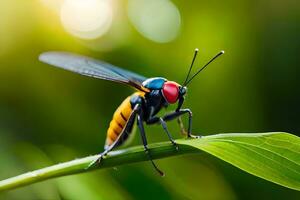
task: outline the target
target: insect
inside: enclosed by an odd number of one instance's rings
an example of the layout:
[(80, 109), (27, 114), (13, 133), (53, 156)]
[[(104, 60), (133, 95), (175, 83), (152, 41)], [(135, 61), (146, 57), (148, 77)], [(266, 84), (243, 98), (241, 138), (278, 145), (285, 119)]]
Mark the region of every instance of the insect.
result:
[[(107, 153), (116, 147), (120, 146), (127, 140), (131, 133), (135, 120), (137, 120), (137, 125), (139, 129), (146, 154), (156, 170), (161, 175), (165, 175), (156, 165), (152, 159), (149, 150), (144, 128), (144, 123), (149, 124), (161, 124), (164, 131), (173, 145), (178, 149), (178, 147), (171, 135), (167, 127), (166, 122), (177, 118), (181, 128), (187, 135), (187, 137), (198, 137), (191, 134), (192, 120), (192, 114), (191, 110), (182, 108), (187, 90), (187, 85), (209, 64), (225, 52), (223, 50), (215, 56), (192, 76), (190, 77), (191, 71), (199, 49), (195, 49), (194, 55), (186, 77), (184, 83), (181, 85), (173, 81), (170, 81), (165, 78), (160, 77), (146, 78), (133, 72), (122, 69), (102, 61), (87, 57), (64, 52), (45, 52), (40, 55), (39, 60), (48, 64), (83, 75), (124, 84), (128, 85), (138, 90), (123, 101), (114, 113), (108, 129), (104, 150), (99, 156), (90, 166), (100, 162)], [(177, 107), (175, 111), (160, 117), (156, 115), (162, 108), (177, 103)], [(181, 116), (187, 113), (189, 118), (187, 133), (184, 129)]]

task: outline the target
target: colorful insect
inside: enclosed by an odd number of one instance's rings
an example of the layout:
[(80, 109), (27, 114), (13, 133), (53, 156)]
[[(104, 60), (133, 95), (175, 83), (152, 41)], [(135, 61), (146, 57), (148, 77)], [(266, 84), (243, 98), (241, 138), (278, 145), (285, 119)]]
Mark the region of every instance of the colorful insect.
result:
[[(224, 51), (220, 52), (201, 68), (190, 78), (189, 77), (199, 49), (195, 49), (194, 56), (184, 83), (181, 85), (175, 82), (161, 77), (147, 78), (132, 72), (125, 70), (104, 62), (87, 57), (63, 52), (45, 52), (40, 55), (39, 60), (54, 66), (84, 75), (96, 78), (121, 83), (134, 87), (137, 91), (125, 99), (117, 109), (114, 114), (107, 131), (107, 135), (104, 150), (99, 156), (90, 166), (100, 162), (105, 155), (114, 148), (124, 143), (131, 133), (136, 118), (137, 123), (141, 136), (145, 151), (154, 167), (161, 176), (163, 173), (156, 165), (153, 161), (149, 152), (148, 145), (144, 129), (144, 122), (149, 125), (152, 124), (161, 124), (171, 143), (178, 149), (178, 147), (167, 128), (166, 121), (172, 120), (177, 118), (183, 132), (187, 133), (187, 137), (199, 137), (191, 135), (192, 119), (192, 113), (190, 109), (181, 109), (184, 102), (184, 97), (187, 91), (187, 85), (209, 64), (216, 58), (224, 53)], [(162, 108), (174, 103), (178, 103), (177, 109), (170, 113), (160, 117), (156, 115)], [(187, 132), (184, 131), (183, 125), (180, 116), (188, 113), (189, 119)]]

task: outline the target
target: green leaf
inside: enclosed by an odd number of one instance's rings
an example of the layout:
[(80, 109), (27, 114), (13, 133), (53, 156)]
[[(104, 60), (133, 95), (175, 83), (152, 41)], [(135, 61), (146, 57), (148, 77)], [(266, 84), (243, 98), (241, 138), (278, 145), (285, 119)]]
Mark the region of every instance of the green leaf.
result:
[(236, 134), (222, 134), (209, 136), (194, 140), (178, 140), (178, 143), (192, 146), (215, 156), (249, 173), (267, 180), (292, 189), (300, 190), (300, 138), (291, 134), (280, 132), (275, 132), (273, 133), (258, 133)]
[[(201, 152), (199, 150), (204, 151), (221, 159), (249, 173), (267, 180), (292, 189), (300, 190), (300, 138), (294, 135), (281, 132), (274, 133), (220, 134), (202, 137), (199, 139), (180, 139), (176, 141), (179, 146), (179, 150), (176, 150), (170, 142), (155, 143), (149, 145), (151, 155), (153, 159), (157, 159), (167, 157), (184, 154)], [(87, 168), (98, 156), (96, 155), (70, 161), (30, 172), (1, 181), (0, 182), (0, 191), (8, 190), (38, 182), (52, 178), (57, 177), (80, 173), (84, 173), (93, 170), (118, 166), (124, 164), (139, 162), (149, 160), (142, 146), (133, 147), (111, 152), (102, 159), (101, 164), (88, 169)]]

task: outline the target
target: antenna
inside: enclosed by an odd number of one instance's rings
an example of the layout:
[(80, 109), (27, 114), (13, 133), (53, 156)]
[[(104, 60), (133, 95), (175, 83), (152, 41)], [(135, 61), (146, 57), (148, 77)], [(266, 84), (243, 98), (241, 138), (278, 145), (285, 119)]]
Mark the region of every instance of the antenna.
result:
[(212, 62), (217, 58), (226, 52), (222, 51), (220, 52), (216, 55), (206, 64), (199, 70), (187, 81), (186, 81), (184, 85), (186, 86), (187, 85), (192, 81), (194, 77), (195, 77), (204, 69)]
[(194, 54), (192, 62), (189, 69), (188, 73), (184, 82), (183, 85), (185, 85), (187, 81), (193, 66), (195, 60), (197, 56), (198, 50), (198, 48), (196, 48), (194, 52)]

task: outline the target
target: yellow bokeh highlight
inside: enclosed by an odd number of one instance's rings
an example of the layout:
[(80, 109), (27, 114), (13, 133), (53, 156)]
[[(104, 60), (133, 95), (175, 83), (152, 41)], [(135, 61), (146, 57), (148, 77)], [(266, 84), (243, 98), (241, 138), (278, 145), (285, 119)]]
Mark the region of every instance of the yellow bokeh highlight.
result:
[(103, 35), (108, 31), (112, 24), (113, 14), (111, 2), (108, 0), (65, 0), (61, 6), (60, 15), (61, 21), (65, 29), (71, 34), (77, 37), (84, 39), (94, 39), (99, 37)]

